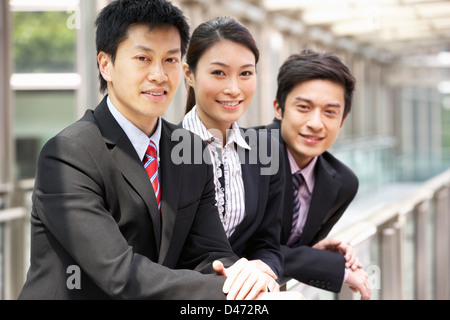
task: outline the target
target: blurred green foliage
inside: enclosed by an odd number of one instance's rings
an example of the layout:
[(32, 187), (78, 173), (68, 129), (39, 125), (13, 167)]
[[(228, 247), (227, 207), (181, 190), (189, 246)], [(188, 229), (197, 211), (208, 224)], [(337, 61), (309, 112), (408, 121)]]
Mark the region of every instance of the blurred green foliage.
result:
[(21, 73), (64, 72), (74, 72), (76, 69), (76, 30), (67, 27), (67, 21), (70, 17), (70, 13), (55, 11), (49, 12), (13, 12), (13, 50), (14, 72)]

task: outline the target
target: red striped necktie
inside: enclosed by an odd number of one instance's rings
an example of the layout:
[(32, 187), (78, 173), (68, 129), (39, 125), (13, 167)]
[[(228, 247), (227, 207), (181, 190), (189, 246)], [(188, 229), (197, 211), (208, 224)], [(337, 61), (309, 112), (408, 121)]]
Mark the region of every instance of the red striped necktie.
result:
[(144, 167), (149, 177), (155, 192), (158, 208), (159, 214), (161, 211), (161, 192), (159, 184), (158, 173), (158, 162), (157, 157), (156, 146), (151, 139), (145, 155), (144, 160)]

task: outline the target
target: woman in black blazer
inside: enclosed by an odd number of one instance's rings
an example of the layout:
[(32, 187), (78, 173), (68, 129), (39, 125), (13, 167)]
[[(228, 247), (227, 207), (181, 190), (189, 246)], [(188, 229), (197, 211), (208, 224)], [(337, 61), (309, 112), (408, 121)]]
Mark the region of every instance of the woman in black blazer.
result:
[(282, 257), (280, 253), (280, 240), (283, 191), (285, 178), (283, 172), (284, 161), (280, 161), (281, 152), (278, 140), (252, 129), (242, 130), (236, 123), (248, 108), (256, 90), (256, 67), (259, 57), (259, 52), (254, 40), (248, 29), (234, 19), (220, 17), (202, 24), (193, 32), (187, 54), (184, 69), (187, 83), (190, 85), (185, 116), (181, 125), (200, 136), (207, 143), (214, 166), (217, 203), (221, 220), (231, 245), (236, 254), (253, 261), (275, 279), (282, 274)]

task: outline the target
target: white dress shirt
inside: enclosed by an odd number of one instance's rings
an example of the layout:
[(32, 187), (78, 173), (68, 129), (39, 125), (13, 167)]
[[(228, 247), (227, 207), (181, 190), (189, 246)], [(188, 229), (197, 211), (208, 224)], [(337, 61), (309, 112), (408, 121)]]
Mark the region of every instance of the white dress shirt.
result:
[(153, 135), (149, 137), (142, 131), (120, 113), (112, 103), (108, 95), (107, 100), (107, 104), (109, 109), (113, 116), (120, 126), (124, 131), (127, 136), (135, 149), (138, 155), (139, 159), (143, 160), (150, 140), (155, 144), (157, 148), (158, 162), (158, 169), (159, 167), (159, 144), (161, 136), (161, 118), (158, 118), (157, 127)]
[[(242, 177), (241, 165), (237, 151), (236, 145), (249, 150), (251, 149), (242, 136), (238, 124), (233, 122), (232, 128), (227, 131), (226, 144), (222, 149), (222, 142), (211, 134), (198, 117), (195, 107), (183, 118), (182, 127), (200, 136), (206, 143), (210, 152), (214, 173), (214, 178), (216, 193), (216, 199), (220, 218), (228, 238), (232, 235), (236, 228), (242, 221), (245, 215), (245, 196), (244, 183)], [(221, 185), (220, 179), (224, 173), (225, 188)], [(223, 173), (220, 167), (223, 163)]]

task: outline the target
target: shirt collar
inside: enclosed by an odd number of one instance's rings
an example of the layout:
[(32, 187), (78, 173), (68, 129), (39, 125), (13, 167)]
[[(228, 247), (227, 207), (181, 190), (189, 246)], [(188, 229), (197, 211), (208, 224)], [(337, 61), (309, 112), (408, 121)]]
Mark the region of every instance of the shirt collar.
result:
[(154, 142), (157, 148), (157, 153), (159, 156), (159, 144), (161, 136), (161, 119), (159, 116), (156, 129), (154, 133), (150, 138), (143, 132), (132, 123), (118, 111), (112, 103), (108, 95), (107, 100), (107, 104), (109, 109), (113, 116), (119, 124), (131, 142), (139, 157), (139, 159), (143, 159), (145, 155), (150, 139)]
[(251, 150), (251, 148), (245, 140), (241, 133), (241, 131), (237, 123), (236, 122), (232, 124), (232, 128), (228, 131), (229, 133), (227, 139), (227, 144), (234, 142), (239, 146), (242, 148), (246, 149)]
[(314, 169), (317, 162), (318, 157), (314, 157), (310, 163), (304, 168), (302, 169), (299, 167), (290, 151), (286, 148), (290, 165), (291, 171), (292, 174), (301, 173), (303, 176), (304, 183), (305, 182), (309, 192), (311, 195), (314, 185), (315, 178), (314, 173)]
[[(196, 106), (194, 106), (191, 111), (186, 114), (183, 120), (182, 125), (184, 128), (198, 135), (206, 142), (215, 144), (220, 143), (211, 133), (204, 125), (201, 121), (196, 111)], [(234, 142), (239, 146), (246, 149), (251, 150), (251, 147), (247, 143), (243, 137), (240, 129), (237, 123), (234, 121), (230, 130), (227, 130), (227, 141), (226, 145)]]

